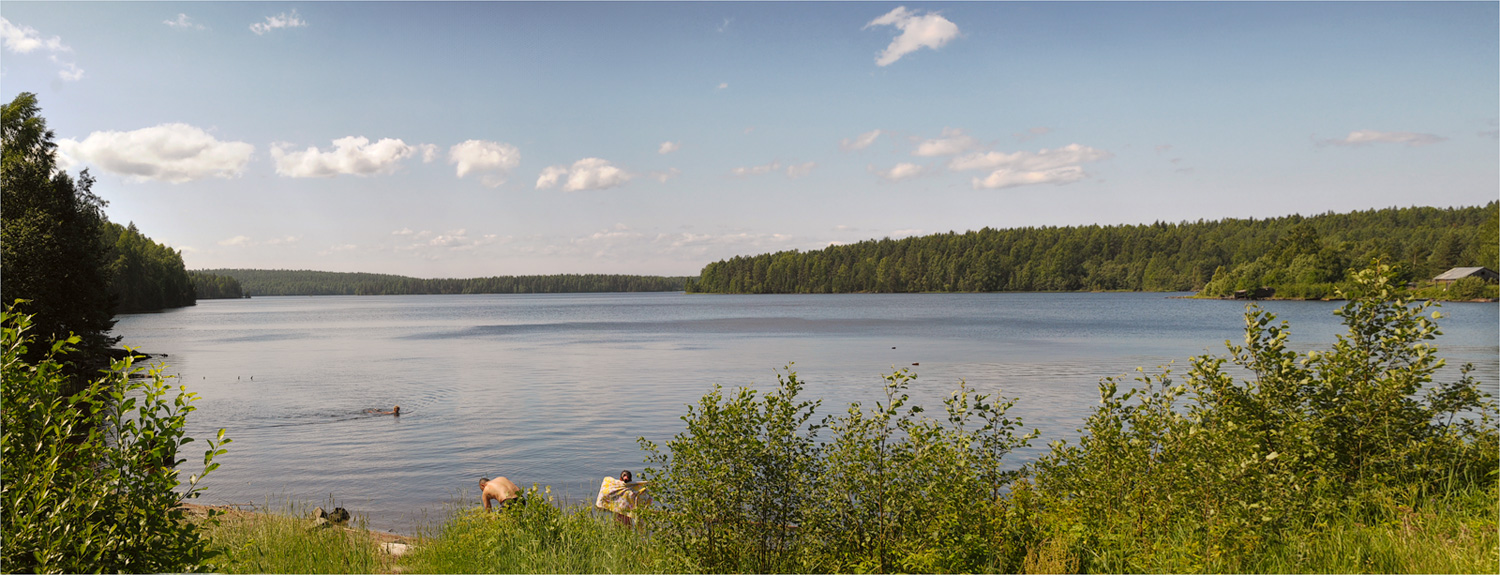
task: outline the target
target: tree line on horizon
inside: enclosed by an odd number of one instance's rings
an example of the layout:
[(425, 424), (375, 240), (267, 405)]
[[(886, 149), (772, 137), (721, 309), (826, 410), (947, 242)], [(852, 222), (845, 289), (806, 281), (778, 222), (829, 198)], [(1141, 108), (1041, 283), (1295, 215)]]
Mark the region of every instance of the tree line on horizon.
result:
[(229, 278), (236, 281), (246, 296), (351, 295), (498, 294), (636, 292), (657, 292), (682, 291), (688, 277), (675, 277), (609, 274), (572, 274), (499, 276), (476, 278), (444, 278), (428, 279), (386, 274), (314, 271), (310, 270), (210, 269), (192, 272)]
[[(1459, 265), (1497, 268), (1497, 215), (1500, 203), (1491, 202), (1483, 206), (1452, 208), (1408, 207), (1301, 216), (1105, 226), (1030, 227), (943, 233), (895, 240), (887, 238), (806, 251), (790, 251), (730, 258), (709, 264), (685, 285), (688, 293), (797, 293), (1078, 291), (1199, 291), (1211, 286), (1220, 291), (1279, 285), (1294, 297), (1320, 297), (1345, 278), (1346, 271), (1378, 259), (1391, 265), (1402, 281), (1420, 282)], [(1300, 286), (1315, 284), (1328, 288), (1302, 290)]]

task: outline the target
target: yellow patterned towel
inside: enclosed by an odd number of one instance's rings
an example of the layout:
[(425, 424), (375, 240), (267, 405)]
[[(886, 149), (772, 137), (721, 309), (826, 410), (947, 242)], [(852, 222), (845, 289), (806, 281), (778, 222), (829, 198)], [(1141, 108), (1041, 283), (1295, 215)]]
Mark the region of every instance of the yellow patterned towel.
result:
[(626, 483), (615, 477), (604, 477), (596, 502), (596, 507), (615, 513), (634, 517), (636, 508), (650, 505), (651, 501), (650, 494), (645, 492), (646, 482), (636, 482)]

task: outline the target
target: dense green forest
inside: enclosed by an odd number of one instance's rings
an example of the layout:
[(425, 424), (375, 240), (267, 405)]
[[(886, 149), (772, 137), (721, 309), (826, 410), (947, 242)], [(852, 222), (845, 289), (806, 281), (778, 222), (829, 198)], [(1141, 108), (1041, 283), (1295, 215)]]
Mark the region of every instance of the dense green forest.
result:
[(197, 299), (232, 299), (245, 297), (240, 283), (232, 277), (194, 271), (187, 273), (193, 284), (195, 294)]
[(185, 269), (180, 252), (155, 242), (139, 232), (133, 222), (126, 227), (106, 220), (101, 227), (102, 241), (109, 249), (107, 268), (111, 295), (117, 298), (115, 312), (129, 313), (195, 305), (194, 287)]
[(305, 295), (400, 295), (423, 294), (472, 294), (642, 292), (681, 291), (688, 277), (587, 274), (534, 275), (459, 279), (426, 279), (384, 274), (329, 272), (300, 270), (212, 269), (195, 272), (234, 278), (243, 288), (243, 293), (248, 296)]
[(886, 238), (804, 252), (794, 251), (738, 257), (711, 263), (687, 283), (685, 291), (713, 293), (784, 293), (1060, 291), (1088, 290), (1197, 291), (1211, 285), (1229, 289), (1309, 283), (1332, 285), (1343, 280), (1347, 268), (1362, 267), (1377, 258), (1393, 265), (1399, 278), (1410, 281), (1430, 278), (1454, 266), (1497, 266), (1496, 201), (1481, 207), (1447, 208), (1413, 207), (1262, 219), (1236, 219), (1139, 225), (1014, 228), (948, 233), (894, 240)]

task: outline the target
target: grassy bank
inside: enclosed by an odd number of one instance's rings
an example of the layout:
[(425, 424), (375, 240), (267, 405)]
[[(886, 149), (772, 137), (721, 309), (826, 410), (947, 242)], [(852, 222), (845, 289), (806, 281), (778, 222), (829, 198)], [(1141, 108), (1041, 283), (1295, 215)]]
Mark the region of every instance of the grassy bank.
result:
[(206, 508), (194, 509), (192, 514), (214, 554), (209, 563), (213, 571), (228, 573), (373, 573), (392, 572), (396, 560), (381, 549), (381, 545), (392, 539), (368, 531), (357, 517), (349, 526), (314, 526), (310, 514), (288, 504), (273, 512), (251, 512), (215, 509), (212, 517), (206, 516)]
[[(645, 532), (618, 526), (609, 517), (581, 507), (562, 508), (541, 498), (505, 511), (488, 513), (479, 508), (452, 509), (446, 521), (421, 537), (406, 539), (413, 551), (397, 559), (381, 550), (390, 537), (358, 529), (312, 528), (308, 518), (289, 513), (226, 513), (206, 528), (206, 536), (221, 553), (214, 561), (215, 570), (228, 573), (606, 573), (699, 572), (694, 565)], [(1079, 572), (1086, 564), (1096, 572), (1413, 573), (1492, 573), (1500, 571), (1500, 540), (1495, 503), (1500, 494), (1493, 488), (1449, 494), (1414, 508), (1393, 503), (1379, 514), (1382, 520), (1365, 523), (1351, 516), (1296, 528), (1294, 533), (1256, 556), (1239, 559), (1202, 557), (1196, 536), (1187, 532), (1171, 533), (1147, 544), (1101, 541), (1083, 541), (1061, 532), (1026, 549), (1026, 560), (1008, 571), (1035, 573)], [(1108, 557), (1136, 556), (1136, 562), (1110, 564)], [(1152, 550), (1140, 555), (1142, 546)]]

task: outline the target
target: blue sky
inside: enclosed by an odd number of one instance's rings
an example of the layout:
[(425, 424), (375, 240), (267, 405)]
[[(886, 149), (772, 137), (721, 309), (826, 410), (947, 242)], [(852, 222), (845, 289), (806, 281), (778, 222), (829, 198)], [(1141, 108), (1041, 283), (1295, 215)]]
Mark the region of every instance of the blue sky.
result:
[(189, 268), (242, 267), (367, 271), (433, 277), (552, 273), (695, 274), (705, 263), (730, 256), (983, 227), (1137, 223), (1315, 213), (1414, 205), (1471, 206), (1496, 199), (1500, 185), (1500, 3), (357, 3), (121, 3), (8, 1), (1, 5), (0, 98), (35, 91), (71, 172), (89, 168), (112, 221), (136, 223), (147, 235), (182, 250)]

